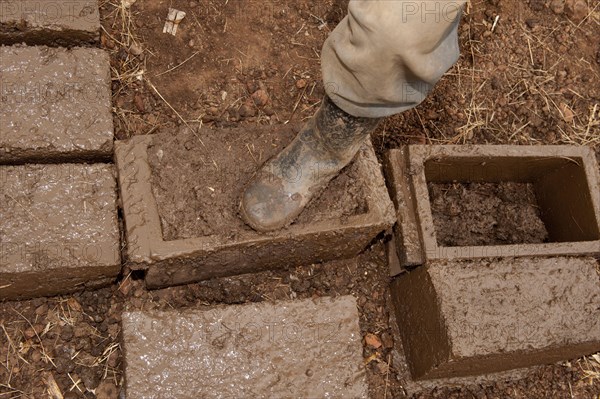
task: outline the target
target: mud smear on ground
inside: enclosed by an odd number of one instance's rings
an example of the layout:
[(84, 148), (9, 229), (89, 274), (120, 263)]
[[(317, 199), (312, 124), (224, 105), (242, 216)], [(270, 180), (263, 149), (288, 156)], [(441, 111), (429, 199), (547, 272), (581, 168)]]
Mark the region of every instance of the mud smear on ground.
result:
[[(152, 170), (152, 189), (158, 205), (164, 240), (173, 240), (214, 235), (226, 238), (232, 238), (243, 232), (253, 231), (239, 218), (239, 205), (244, 188), (264, 163), (284, 148), (296, 135), (298, 127), (274, 126), (259, 129), (203, 130), (196, 134), (183, 127), (177, 136), (163, 135), (148, 149), (149, 160)], [(358, 179), (356, 167), (352, 163), (337, 177), (330, 182), (326, 190), (304, 210), (295, 223), (304, 224), (327, 220), (342, 220), (351, 216), (367, 212), (367, 207), (361, 183)], [(316, 173), (312, 165), (308, 171), (298, 171), (298, 173)]]
[(534, 244), (546, 242), (548, 238), (548, 233), (544, 224), (541, 219), (537, 202), (533, 189), (533, 185), (528, 183), (501, 182), (503, 183), (428, 183), (431, 206), (438, 244), (442, 246), (465, 246), (527, 244)]

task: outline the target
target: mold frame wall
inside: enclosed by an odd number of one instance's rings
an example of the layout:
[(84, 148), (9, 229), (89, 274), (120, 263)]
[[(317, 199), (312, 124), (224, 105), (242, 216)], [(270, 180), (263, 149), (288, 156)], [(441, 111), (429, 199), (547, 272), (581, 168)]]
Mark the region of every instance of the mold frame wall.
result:
[[(587, 255), (600, 256), (600, 200), (599, 169), (593, 150), (587, 147), (565, 146), (524, 146), (502, 145), (449, 146), (439, 145), (430, 146), (408, 145), (410, 184), (416, 206), (416, 213), (423, 252), (425, 260), (444, 259), (465, 259), (495, 257), (549, 256), (564, 255), (582, 256)], [(530, 244), (448, 247), (438, 245), (436, 237), (427, 185), (433, 174), (433, 181), (444, 181), (443, 174), (453, 174), (457, 177), (470, 175), (465, 181), (529, 181), (530, 175), (544, 175), (544, 167), (556, 165), (559, 160), (564, 164), (576, 165), (585, 175), (588, 191), (582, 194), (587, 200), (587, 215), (592, 217), (586, 222), (592, 224), (592, 231), (586, 235), (591, 239), (571, 241), (561, 239), (554, 242), (538, 244)], [(450, 160), (448, 167), (459, 164), (463, 161), (470, 162), (462, 171), (456, 170), (448, 172), (441, 169), (444, 159)], [(556, 187), (558, 195), (572, 195), (564, 184)], [(498, 166), (490, 175), (490, 162), (496, 162)], [(430, 162), (439, 167), (437, 177), (435, 169), (430, 166)], [(553, 205), (560, 206), (560, 202), (555, 201)]]
[(310, 225), (292, 226), (284, 231), (243, 239), (236, 242), (224, 242), (220, 237), (210, 236), (170, 241), (163, 240), (158, 206), (151, 189), (151, 168), (149, 164), (147, 150), (154, 136), (140, 136), (129, 140), (115, 143), (115, 154), (127, 242), (128, 265), (133, 269), (147, 270), (146, 283), (149, 288), (156, 288), (202, 280), (208, 278), (226, 276), (296, 265), (313, 263), (355, 256), (363, 250), (376, 235), (391, 228), (395, 221), (394, 208), (386, 189), (380, 166), (371, 143), (364, 146), (355, 160), (359, 162), (359, 173), (364, 184), (368, 213), (353, 216), (344, 221), (325, 220)]

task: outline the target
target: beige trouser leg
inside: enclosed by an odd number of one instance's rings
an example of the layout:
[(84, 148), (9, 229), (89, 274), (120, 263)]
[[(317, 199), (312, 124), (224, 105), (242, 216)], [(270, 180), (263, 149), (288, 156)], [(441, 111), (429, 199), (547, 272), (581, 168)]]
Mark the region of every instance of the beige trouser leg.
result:
[(327, 39), (322, 50), (322, 73), (326, 92), (336, 105), (351, 115), (362, 117), (384, 117), (413, 108), (421, 102), (440, 78), (458, 59), (459, 53), (457, 29), (465, 0), (420, 0), (416, 1), (398, 0), (350, 0), (348, 13)]

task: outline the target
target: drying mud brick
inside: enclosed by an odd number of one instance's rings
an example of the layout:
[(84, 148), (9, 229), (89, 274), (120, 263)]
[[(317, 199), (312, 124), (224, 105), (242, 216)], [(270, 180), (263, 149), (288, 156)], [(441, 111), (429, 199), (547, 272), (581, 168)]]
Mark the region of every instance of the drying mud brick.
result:
[(120, 270), (120, 238), (117, 216), (116, 191), (116, 178), (113, 166), (104, 164), (62, 164), (51, 165), (0, 166), (0, 299), (18, 299), (67, 293), (87, 287), (95, 287), (112, 282)]
[(30, 45), (51, 45), (68, 46), (97, 43), (99, 39), (100, 27), (98, 4), (97, 0), (0, 0), (0, 44), (7, 45), (22, 43)]
[[(392, 226), (395, 220), (393, 208), (386, 189), (380, 167), (370, 143), (364, 145), (353, 162), (299, 218), (297, 222), (282, 230), (266, 234), (257, 233), (242, 222), (237, 213), (242, 189), (263, 162), (282, 148), (297, 133), (291, 126), (274, 126), (215, 131), (204, 129), (195, 134), (180, 132), (177, 137), (160, 135), (139, 137), (117, 143), (115, 151), (126, 231), (128, 261), (133, 269), (147, 269), (146, 282), (149, 289), (192, 282), (219, 276), (233, 275), (352, 257), (361, 252), (378, 234)], [(341, 203), (353, 212), (346, 214), (337, 214)]]
[[(424, 260), (560, 255), (600, 255), (600, 202), (599, 169), (593, 150), (587, 147), (565, 146), (471, 146), (428, 146), (410, 145), (408, 149), (408, 168), (404, 164), (406, 151), (392, 150), (388, 158), (392, 186), (395, 190), (400, 222), (399, 246), (417, 262), (418, 246), (414, 237), (413, 217), (410, 206), (402, 207), (402, 195), (406, 198), (411, 195), (416, 203), (416, 219)], [(538, 218), (547, 232), (547, 239), (543, 242), (500, 245), (446, 246), (439, 244), (436, 234), (428, 184), (433, 183), (457, 183), (530, 183), (537, 202)], [(409, 175), (409, 184), (402, 178)], [(460, 214), (452, 217), (460, 218)]]
[(351, 295), (334, 299), (328, 298), (229, 306), (208, 310), (125, 312), (122, 318), (122, 333), (125, 364), (126, 394), (127, 398), (194, 398), (199, 397), (260, 398), (265, 397), (290, 398), (295, 397), (308, 398), (327, 397), (366, 398), (368, 393), (362, 356), (362, 348), (356, 301)]
[(436, 261), (399, 277), (392, 285), (392, 296), (403, 345), (413, 376), (417, 379), (427, 379), (476, 375), (571, 359), (600, 351), (600, 280), (597, 269), (597, 261), (593, 258), (558, 258), (522, 258), (495, 260)]
[(0, 163), (37, 163), (42, 162), (84, 160), (105, 161), (112, 159), (113, 141), (113, 129), (111, 107), (110, 68), (108, 55), (100, 49), (59, 49), (44, 47), (33, 47), (14, 46), (0, 48)]

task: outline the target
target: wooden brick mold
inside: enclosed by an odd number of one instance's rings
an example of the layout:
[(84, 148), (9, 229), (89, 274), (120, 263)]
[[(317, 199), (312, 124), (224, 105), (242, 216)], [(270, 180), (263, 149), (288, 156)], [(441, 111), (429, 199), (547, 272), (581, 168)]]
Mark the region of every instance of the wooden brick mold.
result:
[(208, 236), (170, 241), (163, 240), (159, 211), (150, 183), (152, 171), (148, 161), (148, 147), (154, 140), (154, 136), (146, 136), (116, 143), (115, 157), (118, 170), (122, 204), (126, 227), (127, 253), (132, 269), (147, 269), (146, 282), (149, 288), (155, 288), (192, 282), (219, 276), (232, 275), (352, 257), (361, 252), (378, 234), (392, 226), (394, 222), (393, 206), (389, 198), (378, 162), (371, 144), (365, 145), (356, 157), (359, 179), (366, 197), (368, 212), (348, 217), (343, 223), (339, 220), (324, 220), (309, 224), (296, 224), (275, 233), (263, 234), (253, 232), (226, 239), (216, 236)]
[[(398, 220), (397, 231), (399, 255), (404, 266), (412, 266), (436, 259), (468, 259), (472, 258), (568, 255), (600, 255), (600, 191), (597, 162), (593, 151), (587, 147), (565, 146), (425, 146), (413, 145), (401, 150), (392, 150), (388, 155), (386, 170), (393, 199), (396, 205)], [(532, 183), (539, 206), (541, 218), (549, 234), (548, 242), (537, 244), (495, 245), (483, 246), (447, 247), (439, 245), (436, 237), (427, 184), (431, 182), (509, 182)]]

